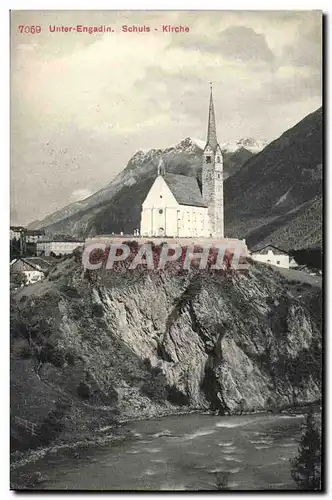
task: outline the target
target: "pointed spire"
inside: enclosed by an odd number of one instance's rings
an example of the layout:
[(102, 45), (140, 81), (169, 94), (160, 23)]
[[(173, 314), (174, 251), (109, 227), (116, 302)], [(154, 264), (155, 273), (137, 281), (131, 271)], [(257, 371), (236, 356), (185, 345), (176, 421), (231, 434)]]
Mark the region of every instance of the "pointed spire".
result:
[(165, 175), (165, 167), (164, 162), (162, 157), (160, 157), (157, 169), (158, 173), (158, 175)]
[(213, 100), (212, 89), (212, 82), (210, 82), (210, 96), (209, 113), (208, 126), (207, 143), (214, 151), (218, 144), (216, 129), (215, 117)]

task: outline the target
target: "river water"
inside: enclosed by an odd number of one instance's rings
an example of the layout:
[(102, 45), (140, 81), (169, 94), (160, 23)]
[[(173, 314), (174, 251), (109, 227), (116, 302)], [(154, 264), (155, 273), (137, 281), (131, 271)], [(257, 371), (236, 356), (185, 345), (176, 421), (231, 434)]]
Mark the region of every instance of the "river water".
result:
[(172, 416), (151, 420), (134, 422), (124, 425), (123, 431), (133, 436), (119, 444), (108, 444), (102, 447), (93, 447), (73, 452), (60, 450), (14, 471), (16, 477), (38, 471), (45, 480), (39, 485), (37, 489), (103, 490), (215, 490), (217, 474), (228, 473), (228, 486), (230, 490), (294, 489), (295, 485), (290, 476), (290, 459), (296, 455), (304, 415), (248, 415), (225, 417), (193, 414), (180, 416)]

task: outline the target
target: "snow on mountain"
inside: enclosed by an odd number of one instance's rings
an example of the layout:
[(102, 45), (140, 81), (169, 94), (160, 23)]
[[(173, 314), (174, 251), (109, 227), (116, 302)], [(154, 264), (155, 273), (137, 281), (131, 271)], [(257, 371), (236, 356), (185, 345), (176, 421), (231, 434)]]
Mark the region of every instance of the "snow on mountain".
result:
[[(176, 172), (185, 175), (196, 175), (201, 169), (201, 155), (205, 145), (205, 141), (195, 138), (187, 137), (174, 146), (163, 149), (138, 150), (131, 158), (125, 168), (106, 186), (87, 198), (70, 204), (54, 213), (47, 216), (39, 223), (39, 227), (47, 227), (52, 225), (81, 211), (87, 211), (93, 207), (109, 201), (120, 191), (126, 187), (128, 188), (157, 172), (157, 166), (160, 159), (164, 160), (167, 167), (170, 172)], [(234, 159), (224, 159), (225, 178), (234, 173), (243, 165), (250, 155), (249, 147), (258, 148), (258, 142), (251, 139), (243, 139), (238, 142), (236, 147), (233, 147), (233, 152), (237, 152), (244, 148), (247, 149), (246, 155), (240, 154), (239, 158)], [(225, 153), (229, 152), (225, 149)]]
[[(243, 148), (255, 154), (259, 152), (267, 146), (268, 142), (264, 140), (256, 140), (252, 138), (243, 138), (237, 141), (231, 141), (220, 144), (222, 150), (228, 153), (233, 153)], [(194, 138), (188, 138), (194, 143), (201, 149), (204, 150), (206, 142), (200, 139)]]
[(255, 154), (263, 150), (267, 146), (268, 142), (264, 140), (256, 140), (252, 138), (243, 138), (237, 141), (232, 141), (220, 144), (222, 150), (229, 153), (233, 153), (237, 151), (242, 148), (243, 148)]
[(196, 138), (191, 138), (191, 139), (200, 149), (204, 150), (206, 143), (207, 142)]

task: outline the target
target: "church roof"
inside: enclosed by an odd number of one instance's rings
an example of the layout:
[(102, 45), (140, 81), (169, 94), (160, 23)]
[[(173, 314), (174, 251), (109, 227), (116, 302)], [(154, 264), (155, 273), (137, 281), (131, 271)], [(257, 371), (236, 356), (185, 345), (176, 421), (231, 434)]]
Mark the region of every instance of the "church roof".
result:
[(286, 251), (271, 244), (268, 244), (264, 246), (259, 248), (255, 247), (252, 251), (253, 253), (258, 254), (267, 254), (269, 250), (276, 251), (273, 253), (277, 254), (280, 254), (289, 255), (289, 252)]
[(211, 86), (210, 99), (209, 110), (208, 125), (207, 142), (205, 148), (209, 145), (214, 152), (215, 152), (218, 146), (219, 146), (217, 138), (216, 128), (216, 124), (214, 108), (212, 91), (212, 87)]
[(170, 189), (176, 200), (180, 205), (187, 205), (201, 207), (207, 207), (207, 206), (202, 197), (200, 189), (196, 178), (188, 176), (178, 174), (174, 174), (166, 173), (163, 177), (165, 181)]

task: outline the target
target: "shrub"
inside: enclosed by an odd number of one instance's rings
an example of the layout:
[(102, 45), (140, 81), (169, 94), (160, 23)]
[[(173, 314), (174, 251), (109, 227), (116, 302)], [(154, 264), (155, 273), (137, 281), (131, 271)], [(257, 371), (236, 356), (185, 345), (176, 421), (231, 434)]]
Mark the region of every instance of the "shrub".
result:
[(145, 380), (140, 390), (145, 394), (152, 400), (159, 402), (164, 402), (167, 398), (167, 383), (166, 378), (164, 374), (161, 369), (157, 367), (152, 367), (150, 377)]
[(66, 284), (65, 284), (60, 287), (60, 291), (66, 295), (71, 298), (78, 298), (80, 297), (77, 290), (73, 286)]
[(103, 306), (101, 304), (95, 303), (93, 304), (92, 305), (92, 314), (97, 317), (103, 317), (104, 312), (103, 310)]
[(61, 351), (60, 351), (52, 344), (48, 342), (46, 342), (41, 348), (41, 349), (38, 356), (39, 361), (52, 363), (54, 366), (58, 367), (62, 367), (65, 363), (65, 358)]
[(78, 384), (77, 389), (77, 394), (83, 399), (89, 399), (90, 395), (90, 388), (88, 384), (85, 383), (87, 382), (82, 381)]
[(73, 366), (75, 365), (75, 360), (74, 356), (71, 352), (67, 352), (65, 355), (65, 359), (68, 365)]
[(27, 281), (27, 279), (26, 275), (22, 272), (18, 272), (14, 273), (10, 273), (10, 283), (11, 287), (16, 288), (26, 285)]
[(319, 430), (314, 418), (313, 412), (309, 411), (306, 418), (299, 446), (297, 457), (291, 461), (291, 474), (293, 479), (297, 485), (297, 489), (306, 491), (313, 490), (321, 490), (321, 439)]
[(142, 363), (144, 368), (145, 368), (149, 371), (150, 371), (152, 367), (150, 359), (147, 357), (145, 358), (144, 359)]
[(216, 489), (219, 490), (228, 490), (228, 483), (230, 472), (221, 472), (215, 474), (216, 480)]
[(38, 436), (41, 443), (45, 445), (49, 443), (55, 439), (60, 433), (64, 427), (64, 419), (70, 407), (70, 403), (66, 401), (60, 400), (56, 402), (55, 408), (48, 413), (38, 430)]
[(18, 339), (13, 345), (11, 350), (13, 355), (16, 357), (24, 359), (29, 359), (32, 355), (32, 351), (30, 346), (27, 340), (25, 339)]

